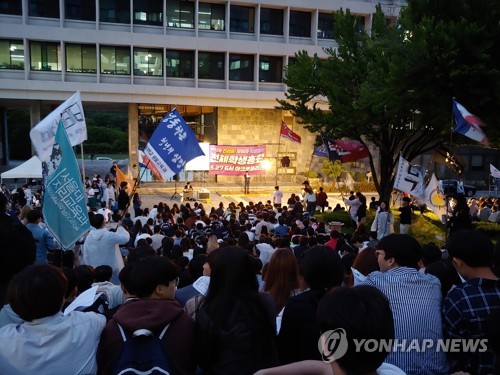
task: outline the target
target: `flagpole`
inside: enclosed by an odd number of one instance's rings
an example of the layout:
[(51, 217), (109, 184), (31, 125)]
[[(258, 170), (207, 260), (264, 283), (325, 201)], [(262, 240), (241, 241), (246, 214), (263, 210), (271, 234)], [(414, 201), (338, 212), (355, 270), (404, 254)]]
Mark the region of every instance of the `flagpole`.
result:
[(275, 158), (275, 165), (276, 163), (275, 170), (275, 186), (278, 186), (278, 171), (279, 167), (278, 166), (281, 143), (281, 130), (283, 125), (283, 119), (280, 125), (280, 128), (278, 144), (278, 151)]
[(82, 166), (82, 181), (84, 181), (86, 175), (85, 171), (84, 154), (83, 146), (83, 142), (79, 145), (81, 145), (81, 150)]
[(143, 169), (144, 170), (140, 173), (139, 173), (137, 178), (135, 179), (133, 187), (131, 192), (129, 196), (128, 202), (120, 218), (121, 221), (127, 212), (130, 206), (131, 201), (138, 188), (144, 174), (149, 166), (150, 160), (148, 159), (147, 163)]

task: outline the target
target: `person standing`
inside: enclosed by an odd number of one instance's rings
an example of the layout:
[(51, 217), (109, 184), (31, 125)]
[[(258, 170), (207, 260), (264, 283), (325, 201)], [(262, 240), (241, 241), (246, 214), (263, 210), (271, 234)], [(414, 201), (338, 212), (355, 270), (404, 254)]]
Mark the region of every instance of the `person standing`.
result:
[(321, 207), (321, 212), (324, 212), (325, 207), (329, 206), (328, 205), (328, 201), (327, 200), (328, 196), (327, 195), (324, 191), (323, 187), (320, 187), (316, 198), (317, 204), (316, 202), (317, 206)]
[(279, 190), (279, 186), (275, 186), (275, 191), (273, 192), (273, 196), (272, 198), (273, 202), (273, 206), (276, 208), (281, 208), (282, 204), (283, 192)]
[(250, 175), (249, 175), (248, 171), (246, 171), (244, 177), (244, 192), (245, 194), (249, 194), (250, 179)]
[(36, 209), (29, 212), (27, 216), (28, 223), (26, 227), (29, 229), (32, 234), (36, 244), (36, 257), (35, 264), (47, 264), (48, 262), (47, 256), (49, 251), (54, 250), (55, 246), (54, 238), (52, 236), (49, 231), (43, 228), (39, 225), (42, 221), (42, 213)]
[(409, 234), (411, 226), (411, 218), (412, 210), (410, 204), (410, 198), (406, 197), (404, 197), (402, 201), (402, 206), (398, 209), (401, 213), (400, 218), (400, 234)]

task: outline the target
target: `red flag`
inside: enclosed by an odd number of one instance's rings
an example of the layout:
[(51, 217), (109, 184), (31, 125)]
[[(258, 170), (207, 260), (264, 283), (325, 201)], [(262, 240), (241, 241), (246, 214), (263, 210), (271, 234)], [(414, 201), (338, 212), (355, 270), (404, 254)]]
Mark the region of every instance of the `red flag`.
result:
[(283, 120), (281, 124), (280, 136), (292, 141), (300, 144), (301, 142), (301, 137), (297, 134), (293, 132), (290, 128), (289, 129)]
[(350, 139), (340, 140), (328, 139), (326, 144), (329, 152), (329, 156), (330, 160), (340, 159), (342, 163), (353, 162), (358, 160), (369, 156), (369, 151), (367, 147), (359, 142), (355, 140), (348, 140)]

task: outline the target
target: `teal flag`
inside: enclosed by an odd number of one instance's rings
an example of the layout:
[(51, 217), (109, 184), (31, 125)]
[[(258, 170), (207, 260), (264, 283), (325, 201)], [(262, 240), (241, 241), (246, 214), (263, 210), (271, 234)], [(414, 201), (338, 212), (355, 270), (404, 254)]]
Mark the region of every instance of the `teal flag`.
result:
[(48, 168), (43, 201), (43, 216), (48, 229), (59, 242), (63, 249), (68, 249), (90, 229), (84, 186), (81, 179), (77, 161), (64, 126), (61, 119), (58, 125), (51, 156), (49, 162), (45, 163)]

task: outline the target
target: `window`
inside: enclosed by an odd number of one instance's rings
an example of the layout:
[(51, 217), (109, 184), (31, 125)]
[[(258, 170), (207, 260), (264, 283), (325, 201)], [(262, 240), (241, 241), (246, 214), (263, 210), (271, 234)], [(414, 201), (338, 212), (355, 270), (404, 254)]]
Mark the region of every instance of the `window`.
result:
[(22, 0), (5, 0), (0, 2), (0, 14), (18, 15), (22, 15)]
[(334, 39), (333, 34), (333, 25), (334, 21), (333, 14), (329, 13), (319, 13), (318, 20), (318, 24), (317, 37), (320, 39)]
[(250, 55), (230, 54), (229, 63), (229, 80), (236, 81), (254, 81), (254, 56)]
[(362, 32), (364, 31), (365, 27), (365, 17), (363, 16), (357, 16), (356, 19), (356, 31), (361, 33)]
[(163, 26), (163, 2), (156, 0), (134, 0), (134, 24), (142, 24)]
[(0, 40), (0, 69), (24, 69), (24, 46), (22, 40)]
[(134, 48), (134, 75), (162, 76), (163, 76), (163, 51), (160, 49), (154, 49)]
[(101, 61), (100, 72), (104, 74), (109, 74), (130, 75), (131, 71), (130, 64), (131, 57), (130, 54), (130, 47), (125, 47), (103, 46), (100, 52)]
[(121, 0), (99, 0), (100, 12), (100, 22), (123, 23), (130, 23), (130, 2)]
[(168, 50), (166, 52), (166, 71), (167, 77), (194, 78), (194, 51)]
[(96, 9), (94, 1), (82, 0), (65, 0), (65, 18), (68, 19), (90, 21), (96, 21)]
[(221, 31), (225, 30), (225, 4), (199, 3), (199, 11), (198, 16), (199, 20), (198, 26), (200, 30), (219, 30)]
[(259, 61), (259, 82), (269, 82), (282, 83), (283, 57), (274, 56), (260, 56)]
[(30, 42), (31, 66), (31, 70), (42, 70), (61, 71), (61, 65), (60, 60), (61, 52), (59, 43), (39, 42)]
[(167, 16), (167, 27), (188, 28), (194, 28), (194, 3), (192, 2), (177, 0), (167, 0), (167, 6), (166, 10)]
[(35, 17), (60, 18), (59, 5), (59, 0), (29, 0), (29, 16)]
[(283, 35), (283, 10), (279, 9), (261, 8), (260, 19), (260, 31), (262, 34), (279, 35)]
[(66, 44), (66, 72), (87, 73), (97, 73), (97, 64), (96, 47), (95, 45), (75, 44)]
[(254, 33), (255, 8), (249, 7), (231, 5), (230, 10), (230, 31), (233, 32)]
[(198, 78), (205, 79), (224, 80), (224, 53), (206, 52), (198, 52)]
[(470, 166), (471, 170), (478, 171), (482, 171), (484, 167), (484, 159), (483, 155), (471, 155), (471, 161)]
[(309, 12), (296, 11), (292, 10), (290, 13), (290, 30), (288, 35), (298, 37), (311, 37), (311, 13)]

